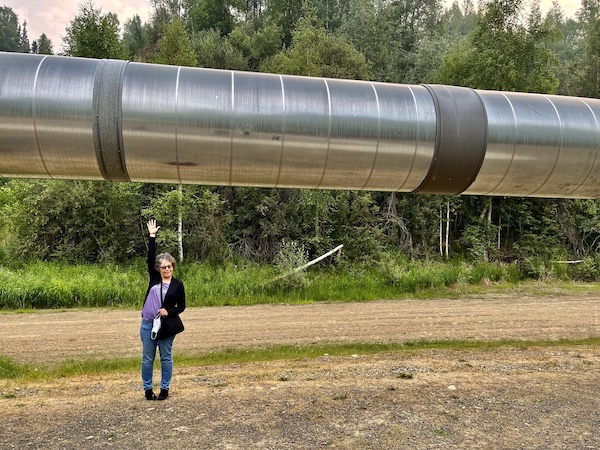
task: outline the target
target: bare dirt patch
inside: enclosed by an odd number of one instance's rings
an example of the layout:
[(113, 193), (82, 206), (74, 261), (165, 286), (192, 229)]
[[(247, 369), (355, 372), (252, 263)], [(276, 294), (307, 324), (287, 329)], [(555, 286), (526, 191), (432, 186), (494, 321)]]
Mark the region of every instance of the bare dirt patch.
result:
[[(37, 448), (60, 449), (80, 448), (249, 449), (309, 449), (330, 448), (361, 449), (600, 449), (600, 346), (564, 346), (525, 347), (490, 350), (429, 350), (295, 360), (199, 367), (176, 367), (171, 396), (166, 402), (145, 402), (137, 373), (71, 377), (37, 384), (0, 379), (0, 448)], [(226, 348), (261, 347), (277, 344), (306, 344), (332, 342), (403, 342), (421, 339), (484, 340), (516, 339), (533, 341), (600, 337), (600, 296), (589, 295), (536, 298), (499, 297), (475, 299), (410, 300), (344, 304), (286, 305), (188, 309), (183, 316), (187, 331), (176, 339), (175, 353), (198, 354)], [(109, 358), (140, 355), (138, 312), (105, 310), (0, 315), (0, 354), (19, 362), (56, 362), (76, 358)]]

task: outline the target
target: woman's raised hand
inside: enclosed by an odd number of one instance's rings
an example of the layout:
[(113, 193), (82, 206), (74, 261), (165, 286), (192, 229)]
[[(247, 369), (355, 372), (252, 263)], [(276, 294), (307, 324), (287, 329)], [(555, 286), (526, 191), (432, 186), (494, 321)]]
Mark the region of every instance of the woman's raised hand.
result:
[(150, 219), (147, 224), (148, 229), (150, 236), (155, 237), (160, 227), (156, 225), (156, 220), (154, 219)]

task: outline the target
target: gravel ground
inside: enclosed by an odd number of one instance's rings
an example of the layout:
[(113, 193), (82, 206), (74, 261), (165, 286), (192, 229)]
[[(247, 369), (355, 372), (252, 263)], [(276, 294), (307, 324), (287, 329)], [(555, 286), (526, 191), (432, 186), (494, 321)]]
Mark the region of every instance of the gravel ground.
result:
[[(360, 355), (210, 366), (176, 367), (170, 399), (161, 403), (144, 401), (138, 372), (94, 376), (84, 375), (40, 382), (0, 380), (0, 448), (89, 449), (95, 448), (148, 449), (446, 449), (600, 449), (600, 345), (565, 346), (558, 344), (540, 347), (522, 345), (489, 350), (410, 350), (372, 355)], [(176, 339), (175, 351), (181, 354), (197, 354), (229, 347), (260, 347), (279, 343), (358, 342), (398, 342), (420, 339), (518, 339), (539, 341), (600, 336), (600, 296), (583, 295), (572, 297), (411, 300), (349, 304), (207, 308), (191, 308), (183, 314), (187, 331)], [(0, 315), (0, 354), (22, 362), (56, 362), (72, 358), (131, 356), (139, 354), (137, 332), (138, 314), (130, 311), (80, 311), (76, 312)]]

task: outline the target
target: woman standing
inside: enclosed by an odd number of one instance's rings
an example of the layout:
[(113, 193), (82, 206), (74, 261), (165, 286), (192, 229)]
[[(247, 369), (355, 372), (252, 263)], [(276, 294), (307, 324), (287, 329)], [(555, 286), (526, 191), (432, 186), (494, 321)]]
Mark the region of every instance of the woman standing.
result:
[[(168, 253), (163, 253), (156, 256), (156, 235), (160, 227), (156, 225), (156, 220), (150, 219), (147, 224), (149, 235), (149, 240), (147, 260), (149, 277), (149, 283), (142, 312), (142, 319), (140, 334), (143, 349), (141, 371), (146, 400), (164, 400), (168, 398), (173, 369), (172, 348), (175, 336), (171, 336), (160, 340), (153, 340), (151, 336), (154, 318), (159, 314), (163, 317), (178, 315), (185, 310), (185, 292), (183, 283), (172, 276), (176, 263), (175, 259)], [(154, 394), (152, 381), (155, 356), (157, 346), (160, 352), (161, 372), (161, 385), (158, 397)]]

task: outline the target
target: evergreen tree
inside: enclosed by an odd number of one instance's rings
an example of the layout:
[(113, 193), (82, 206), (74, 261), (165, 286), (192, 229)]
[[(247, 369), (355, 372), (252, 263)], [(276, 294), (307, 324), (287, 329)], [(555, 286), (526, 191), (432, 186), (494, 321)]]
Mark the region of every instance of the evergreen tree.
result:
[(31, 51), (31, 47), (30, 42), (28, 36), (27, 27), (27, 23), (26, 21), (21, 25), (19, 51), (23, 53), (30, 53)]
[(37, 42), (37, 53), (50, 55), (54, 54), (53, 48), (51, 40), (47, 37), (45, 33), (43, 33), (40, 37)]
[(173, 17), (172, 22), (165, 26), (164, 34), (158, 43), (158, 52), (151, 61), (158, 64), (165, 64), (181, 66), (197, 66), (198, 60), (190, 39), (181, 20), (177, 17)]
[(146, 33), (142, 24), (140, 16), (136, 14), (134, 17), (126, 21), (124, 25), (123, 42), (129, 57), (134, 59), (139, 56), (141, 52), (147, 44), (147, 40)]

